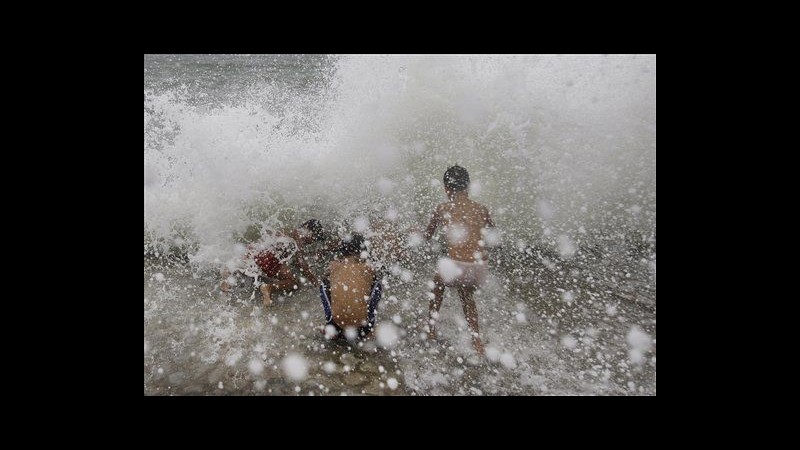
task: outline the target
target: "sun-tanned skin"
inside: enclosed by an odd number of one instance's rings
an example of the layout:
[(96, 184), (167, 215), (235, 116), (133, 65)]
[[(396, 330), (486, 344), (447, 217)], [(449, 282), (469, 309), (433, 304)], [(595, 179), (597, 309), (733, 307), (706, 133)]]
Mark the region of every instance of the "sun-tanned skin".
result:
[[(482, 239), (485, 228), (495, 227), (487, 208), (479, 203), (469, 199), (467, 188), (459, 191), (444, 187), (449, 201), (438, 205), (425, 232), (425, 239), (430, 240), (437, 228), (442, 226), (447, 236), (448, 255), (452, 260), (470, 263), (481, 261), (485, 263), (488, 259)], [(456, 287), (462, 302), (463, 310), (472, 335), (472, 346), (478, 354), (484, 355), (484, 347), (479, 335), (478, 317), (473, 295), (477, 287), (460, 285)], [(441, 275), (437, 272), (434, 278), (433, 298), (429, 305), (429, 338), (433, 339), (437, 337), (435, 322), (441, 307), (445, 285)]]
[(331, 262), (325, 275), (330, 282), (331, 311), (333, 319), (341, 328), (352, 327), (357, 328), (366, 324), (368, 317), (368, 303), (374, 275), (373, 269), (357, 256), (348, 256)]

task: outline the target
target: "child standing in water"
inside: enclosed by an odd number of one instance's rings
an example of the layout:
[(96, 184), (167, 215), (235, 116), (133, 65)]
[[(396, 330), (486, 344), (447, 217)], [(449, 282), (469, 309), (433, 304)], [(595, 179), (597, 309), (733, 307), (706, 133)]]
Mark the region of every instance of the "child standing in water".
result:
[(484, 355), (484, 348), (479, 334), (478, 317), (473, 294), (485, 281), (488, 271), (487, 263), (488, 257), (483, 239), (487, 228), (495, 226), (486, 207), (470, 199), (468, 195), (469, 175), (465, 168), (456, 165), (448, 168), (444, 175), (444, 188), (449, 201), (438, 205), (425, 232), (425, 239), (430, 240), (437, 228), (442, 225), (446, 234), (449, 257), (439, 259), (434, 279), (433, 298), (429, 305), (429, 338), (434, 340), (437, 336), (435, 325), (443, 298), (444, 288), (447, 286), (456, 288), (460, 296), (464, 313), (472, 335), (472, 346), (478, 354)]

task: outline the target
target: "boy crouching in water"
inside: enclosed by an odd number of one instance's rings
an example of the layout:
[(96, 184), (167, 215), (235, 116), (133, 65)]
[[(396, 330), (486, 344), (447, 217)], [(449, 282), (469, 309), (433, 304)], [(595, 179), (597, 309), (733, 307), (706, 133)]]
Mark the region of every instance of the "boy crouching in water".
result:
[[(262, 295), (263, 305), (267, 307), (271, 306), (273, 301), (272, 294), (276, 292), (286, 294), (297, 290), (304, 284), (300, 281), (305, 278), (313, 285), (317, 285), (317, 279), (307, 262), (310, 257), (307, 253), (307, 247), (318, 241), (324, 241), (326, 237), (321, 224), (315, 218), (305, 222), (295, 229), (278, 231), (271, 235), (262, 236), (262, 240), (256, 243), (248, 245), (242, 260), (237, 262), (232, 274), (228, 266), (223, 267), (221, 272), (223, 279), (219, 287), (222, 292), (229, 292), (232, 284), (236, 284), (239, 274), (244, 274), (253, 277)], [(300, 276), (296, 276), (292, 268), (299, 270)]]
[(478, 354), (484, 355), (484, 348), (479, 333), (477, 309), (472, 295), (485, 281), (488, 271), (487, 263), (488, 257), (483, 239), (488, 227), (495, 227), (486, 207), (470, 199), (468, 195), (469, 175), (466, 169), (457, 165), (447, 169), (444, 175), (444, 188), (449, 201), (438, 205), (425, 233), (425, 239), (429, 241), (440, 224), (444, 229), (447, 238), (448, 258), (442, 258), (438, 261), (437, 270), (434, 280), (433, 297), (429, 305), (429, 338), (434, 340), (437, 336), (435, 325), (443, 299), (444, 288), (447, 286), (456, 288), (460, 296), (464, 313), (472, 335), (472, 346)]
[(326, 337), (331, 338), (344, 334), (347, 339), (362, 338), (370, 334), (375, 324), (375, 314), (377, 305), (381, 298), (382, 292), (381, 280), (375, 270), (367, 264), (366, 259), (362, 257), (362, 252), (365, 248), (363, 235), (354, 233), (349, 241), (342, 241), (338, 251), (338, 259), (331, 261), (320, 286), (320, 294), (327, 324), (326, 329)]

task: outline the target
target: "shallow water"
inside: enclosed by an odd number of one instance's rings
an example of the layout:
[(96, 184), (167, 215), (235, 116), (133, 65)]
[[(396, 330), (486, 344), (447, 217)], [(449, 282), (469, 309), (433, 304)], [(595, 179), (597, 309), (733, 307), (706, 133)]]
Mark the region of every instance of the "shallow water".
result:
[[(656, 310), (655, 55), (145, 55), (144, 201), (145, 395), (656, 395)], [(376, 335), (361, 346), (328, 342), (318, 330), (324, 318), (316, 288), (309, 286), (265, 309), (251, 286), (239, 286), (228, 299), (218, 293), (219, 269), (264, 228), (294, 227), (313, 216), (333, 235), (341, 236), (382, 217), (401, 230), (411, 255), (391, 270), (379, 309)], [(468, 168), (471, 178), (469, 196), (489, 208), (499, 231), (497, 248), (491, 248), (490, 279), (475, 296), (487, 356), (474, 356), (459, 298), (447, 289), (435, 343), (425, 339), (430, 279), (445, 242), (441, 235), (425, 246), (413, 233), (426, 225), (436, 204), (445, 200), (441, 178), (445, 169), (456, 163)]]
[[(440, 339), (432, 343), (425, 338), (423, 322), (427, 317), (427, 290), (424, 283), (389, 277), (390, 284), (379, 307), (377, 335), (381, 335), (380, 327), (394, 327), (397, 340), (372, 338), (359, 345), (329, 341), (318, 331), (324, 317), (316, 289), (309, 287), (290, 297), (279, 297), (269, 309), (262, 306), (259, 293), (246, 286), (236, 288), (229, 298), (219, 295), (214, 275), (193, 274), (190, 266), (151, 266), (145, 275), (145, 394), (264, 395), (601, 395), (655, 395), (655, 346), (645, 353), (641, 365), (632, 364), (628, 336), (634, 325), (656, 340), (655, 287), (643, 282), (620, 284), (613, 289), (605, 283), (571, 282), (567, 297), (557, 271), (542, 266), (533, 283), (521, 278), (504, 287), (495, 274), (475, 297), (488, 358), (480, 359), (473, 353), (459, 299), (447, 289), (438, 327)], [(301, 355), (308, 365), (307, 379), (290, 381), (280, 363), (291, 352)], [(569, 277), (586, 279), (587, 270), (570, 269)], [(433, 265), (421, 271), (419, 280), (434, 272)], [(388, 378), (397, 380), (396, 390), (387, 385)]]

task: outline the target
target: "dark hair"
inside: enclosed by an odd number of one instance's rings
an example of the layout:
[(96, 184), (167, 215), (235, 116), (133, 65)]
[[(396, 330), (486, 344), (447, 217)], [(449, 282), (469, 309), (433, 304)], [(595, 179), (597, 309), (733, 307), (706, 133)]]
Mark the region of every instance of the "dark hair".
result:
[(308, 229), (314, 237), (315, 241), (323, 240), (325, 236), (323, 228), (319, 221), (315, 219), (310, 219), (302, 224), (301, 227)]
[(466, 169), (458, 165), (454, 165), (448, 169), (444, 174), (443, 181), (444, 179), (444, 186), (454, 191), (461, 191), (467, 188), (470, 182), (469, 174)]
[(360, 255), (362, 247), (364, 247), (364, 237), (359, 233), (353, 233), (349, 241), (342, 240), (339, 247), (338, 251), (343, 257), (355, 255)]

